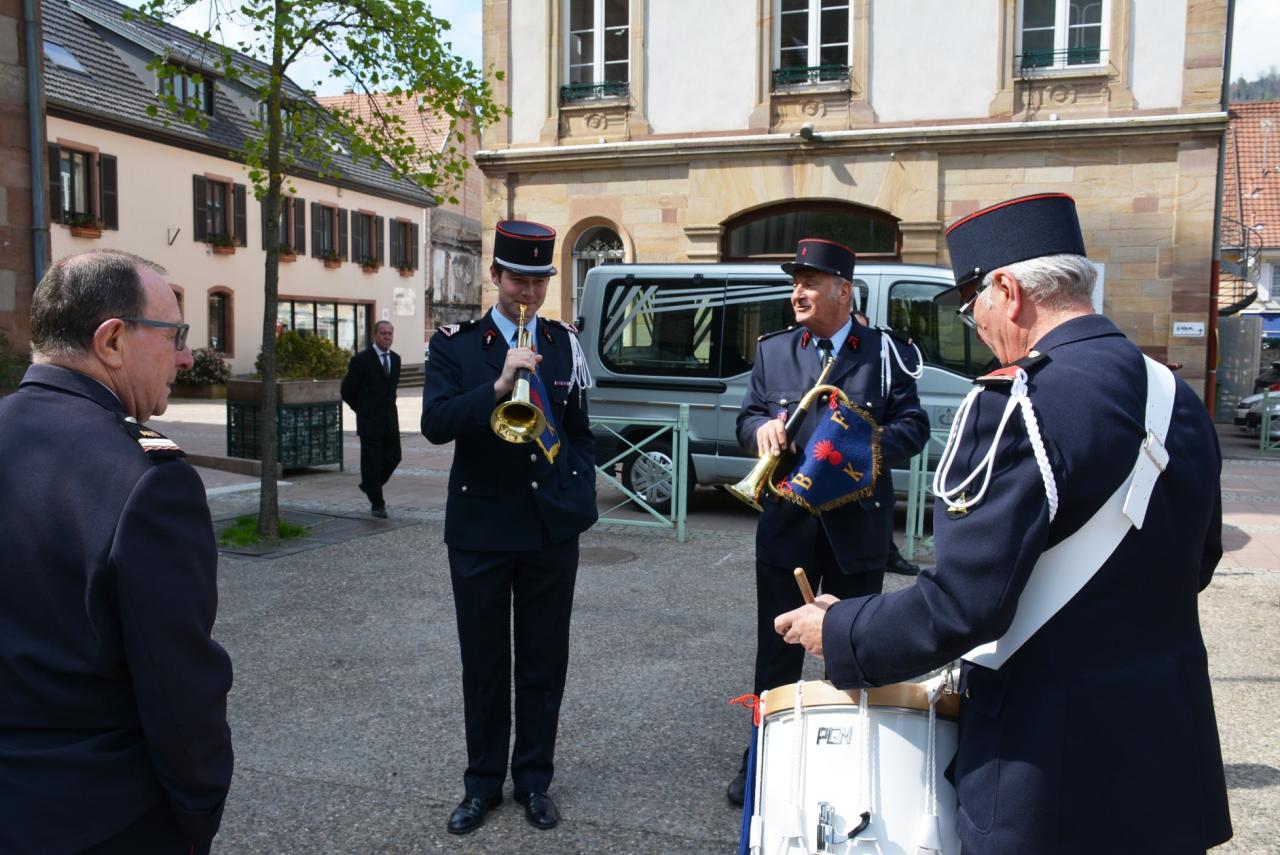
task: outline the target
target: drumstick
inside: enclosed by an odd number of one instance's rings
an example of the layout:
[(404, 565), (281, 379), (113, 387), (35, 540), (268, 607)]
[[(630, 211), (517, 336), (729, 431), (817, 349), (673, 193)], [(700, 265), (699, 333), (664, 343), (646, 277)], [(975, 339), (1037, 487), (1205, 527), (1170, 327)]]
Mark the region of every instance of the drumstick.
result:
[(794, 576), (797, 584), (801, 591), (805, 604), (812, 604), (815, 598), (803, 567), (796, 567), (794, 571)]

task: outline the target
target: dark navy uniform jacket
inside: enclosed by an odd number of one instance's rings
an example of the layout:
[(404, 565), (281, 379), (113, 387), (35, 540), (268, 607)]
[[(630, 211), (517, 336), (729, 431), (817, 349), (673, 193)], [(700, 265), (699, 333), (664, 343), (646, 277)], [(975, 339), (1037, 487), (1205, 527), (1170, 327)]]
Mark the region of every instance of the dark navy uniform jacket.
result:
[(392, 351), (389, 356), (390, 375), (383, 371), (381, 360), (372, 344), (350, 358), (347, 372), (341, 384), (342, 399), (356, 414), (358, 436), (366, 438), (379, 438), (388, 433), (399, 433), (399, 425), (396, 401), (396, 391), (400, 376), (401, 360), (399, 355)]
[(573, 364), (569, 330), (555, 321), (539, 318), (535, 350), (543, 357), (538, 369), (552, 401), (552, 410), (562, 443), (554, 463), (548, 461), (536, 443), (514, 444), (499, 438), (492, 430), (489, 420), (496, 405), (492, 385), (500, 375), (509, 348), (487, 312), (482, 319), (464, 324), (452, 335), (437, 330), (430, 343), (431, 358), (424, 386), (422, 432), (433, 444), (455, 442), (446, 509), (445, 542), (453, 548), (482, 551), (510, 551), (535, 549), (569, 540), (596, 522), (594, 450), (584, 395), (576, 386), (570, 391)]
[[(952, 770), (960, 801), (959, 833), (966, 853), (1201, 852), (1231, 836), (1226, 791), (1196, 596), (1208, 583), (1222, 552), (1218, 444), (1205, 408), (1185, 382), (1179, 380), (1166, 445), (1171, 461), (1155, 485), (1142, 530), (1133, 529), (1087, 585), (997, 671), (965, 663), (959, 747)], [(1081, 527), (1129, 476), (1143, 438), (1147, 380), (1141, 354), (1105, 316), (1072, 319), (1049, 332), (1034, 347), (1048, 358), (1029, 369), (1029, 389), (1060, 495), (1058, 514), (1050, 524), (1043, 482), (1019, 413), (1005, 429), (988, 494), (965, 514), (948, 513), (942, 501), (935, 502), (934, 528), (938, 565), (922, 572), (915, 586), (894, 593), (846, 600), (829, 609), (822, 630), (828, 676), (840, 688), (893, 684), (925, 673), (1006, 632), (1029, 574), (1041, 553)], [(952, 486), (966, 478), (989, 447), (1008, 396), (1007, 388), (980, 393), (951, 475)]]
[[(894, 492), (888, 464), (906, 461), (922, 449), (929, 438), (928, 418), (919, 402), (915, 380), (905, 374), (891, 358), (892, 380), (888, 397), (881, 393), (881, 331), (864, 327), (854, 320), (849, 340), (838, 343), (837, 360), (826, 382), (843, 390), (852, 403), (864, 408), (882, 428), (880, 442), (884, 469), (878, 477), (874, 495), (824, 512), (819, 518), (797, 505), (778, 499), (766, 491), (756, 537), (757, 560), (785, 567), (807, 565), (818, 526), (822, 526), (844, 573), (882, 571), (892, 544)], [(738, 442), (748, 451), (758, 453), (754, 437), (761, 424), (784, 410), (792, 414), (807, 391), (814, 386), (821, 368), (816, 346), (817, 337), (801, 326), (763, 337), (759, 342), (747, 392), (737, 419)], [(818, 421), (816, 412), (826, 402), (824, 397), (813, 404), (798, 433), (796, 447), (803, 451)], [(915, 350), (890, 338), (909, 368), (916, 368)]]
[(146, 453), (124, 425), (122, 408), (114, 395), (94, 379), (60, 367), (38, 364), (29, 369), (18, 392), (0, 400), (0, 496), (5, 496), (0, 521), (0, 839), (0, 853), (75, 852), (117, 834), (159, 803), (166, 803), (198, 852), (206, 847), (218, 828), (232, 773), (232, 750), (224, 703), (233, 679), (229, 657), (209, 635), (215, 619), (217, 553), (204, 489), (195, 469), (174, 455)]

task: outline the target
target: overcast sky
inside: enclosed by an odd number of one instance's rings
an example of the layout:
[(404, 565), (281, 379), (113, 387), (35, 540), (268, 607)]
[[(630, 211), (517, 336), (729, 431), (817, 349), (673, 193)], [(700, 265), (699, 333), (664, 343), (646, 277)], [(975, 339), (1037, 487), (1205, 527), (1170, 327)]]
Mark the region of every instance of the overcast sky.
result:
[[(1233, 42), (1231, 78), (1244, 77), (1251, 81), (1274, 66), (1280, 67), (1280, 0), (1237, 0)], [(446, 37), (451, 43), (455, 53), (479, 66), (482, 58), (482, 0), (429, 0), (428, 5), (435, 15), (450, 22), (452, 27)], [(341, 80), (326, 80), (327, 68), (319, 57), (311, 57), (298, 63), (290, 74), (299, 85), (310, 86), (324, 79), (319, 89), (320, 94), (340, 94), (345, 86)], [(176, 22), (188, 29), (195, 29), (207, 23), (207, 7), (203, 1)], [(141, 0), (123, 0), (130, 5), (136, 6)]]

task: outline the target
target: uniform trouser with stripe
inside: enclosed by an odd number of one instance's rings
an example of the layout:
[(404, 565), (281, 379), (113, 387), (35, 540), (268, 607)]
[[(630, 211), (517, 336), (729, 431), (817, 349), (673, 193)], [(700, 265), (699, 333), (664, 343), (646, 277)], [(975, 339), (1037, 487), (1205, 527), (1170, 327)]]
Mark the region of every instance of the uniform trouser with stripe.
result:
[(448, 548), (461, 651), (468, 765), (464, 778), (466, 795), (487, 798), (501, 792), (506, 776), (511, 726), (511, 692), (514, 641), (515, 742), (510, 754), (511, 779), (517, 791), (546, 792), (551, 784), (558, 719), (567, 671), (570, 621), (578, 558), (578, 538), (528, 552), (488, 552)]

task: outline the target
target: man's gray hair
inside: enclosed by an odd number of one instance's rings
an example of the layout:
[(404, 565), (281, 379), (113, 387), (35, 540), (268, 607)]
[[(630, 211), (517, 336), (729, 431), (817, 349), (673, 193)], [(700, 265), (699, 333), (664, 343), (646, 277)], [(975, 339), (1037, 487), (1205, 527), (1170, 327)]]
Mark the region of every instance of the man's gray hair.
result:
[(139, 269), (148, 269), (163, 275), (163, 268), (134, 254), (112, 249), (98, 249), (65, 257), (53, 263), (36, 288), (31, 309), (31, 344), (33, 353), (46, 357), (71, 357), (92, 347), (94, 335), (99, 326), (107, 319), (142, 315), (146, 301), (139, 274)]
[(394, 328), (393, 322), (385, 319), (381, 319), (375, 323), (373, 328), (375, 332), (381, 327), (385, 325)]
[[(1004, 271), (1017, 280), (1030, 301), (1038, 306), (1052, 310), (1060, 310), (1079, 305), (1090, 305), (1097, 276), (1096, 268), (1084, 257), (1076, 254), (1055, 254), (1006, 265), (985, 275), (982, 284), (984, 288), (991, 284), (995, 273)], [(991, 301), (991, 291), (986, 291), (986, 300)]]

